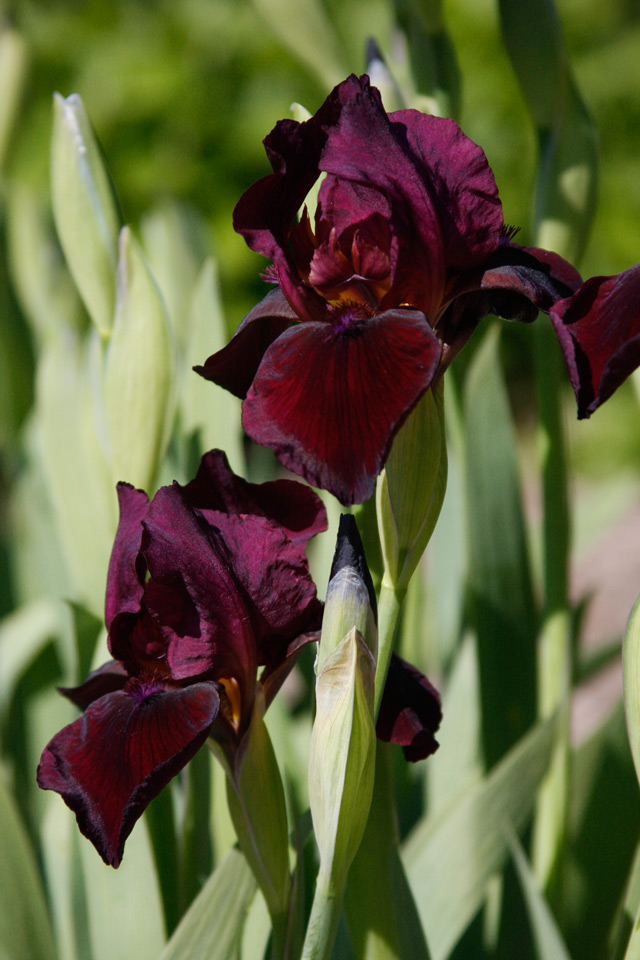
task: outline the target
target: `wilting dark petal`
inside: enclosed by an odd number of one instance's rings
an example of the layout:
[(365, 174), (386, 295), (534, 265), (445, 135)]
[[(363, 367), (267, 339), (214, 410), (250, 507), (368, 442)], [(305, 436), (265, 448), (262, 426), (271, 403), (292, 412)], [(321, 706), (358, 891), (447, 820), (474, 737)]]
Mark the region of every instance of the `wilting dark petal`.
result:
[(194, 371), (204, 377), (243, 399), (249, 388), (264, 354), (271, 343), (295, 321), (299, 318), (282, 293), (280, 289), (276, 288), (268, 293), (265, 298), (250, 311), (240, 324), (233, 337), (225, 347), (209, 357), (202, 366), (194, 366)]
[(90, 703), (109, 693), (122, 689), (130, 678), (128, 673), (123, 664), (115, 659), (106, 663), (91, 673), (80, 686), (65, 688), (58, 688), (60, 692), (82, 710), (86, 709)]
[(126, 483), (118, 483), (117, 488), (120, 510), (120, 519), (111, 555), (108, 574), (105, 607), (105, 618), (107, 629), (111, 627), (111, 622), (116, 614), (131, 613), (135, 614), (139, 611), (144, 585), (144, 565), (140, 556), (140, 545), (142, 537), (142, 522), (147, 514), (149, 502), (146, 494)]
[(215, 525), (211, 512), (216, 511), (228, 514), (247, 514), (271, 519), (281, 526), (292, 542), (304, 547), (309, 539), (327, 528), (326, 510), (318, 496), (306, 486), (291, 480), (279, 480), (256, 484), (247, 481), (232, 472), (224, 451), (214, 449), (203, 456), (195, 478), (184, 487), (185, 495), (190, 505), (199, 510), (207, 520)]
[[(149, 611), (156, 619), (167, 646), (167, 662), (174, 679), (186, 679), (213, 671), (215, 678), (235, 677), (245, 692), (254, 683), (256, 671), (255, 644), (247, 611), (232, 573), (233, 563), (218, 533), (191, 509), (181, 488), (175, 485), (159, 489), (151, 503), (145, 526), (143, 549), (155, 588), (154, 599), (149, 598)], [(162, 587), (167, 587), (169, 600), (165, 603), (162, 597)]]
[(131, 690), (111, 693), (92, 703), (83, 715), (56, 735), (44, 750), (38, 772), (39, 787), (57, 791), (76, 815), (80, 830), (94, 845), (107, 864), (117, 867), (121, 861), (124, 844), (135, 823), (149, 803), (184, 766), (204, 742), (218, 713), (220, 697), (214, 683), (199, 683), (183, 689), (169, 689), (135, 686)]
[(410, 664), (393, 653), (386, 682), (376, 727), (376, 732), (379, 739), (401, 745), (407, 760), (414, 762), (425, 758), (436, 751), (438, 746), (435, 736), (442, 718), (439, 694), (424, 675)]
[(300, 547), (293, 544), (283, 529), (266, 518), (253, 516), (217, 514), (215, 521), (233, 560), (234, 575), (246, 592), (253, 631), (258, 647), (258, 664), (265, 664), (282, 660), (290, 642), (297, 635), (321, 628), (322, 604), (318, 601), (306, 558)]
[(365, 500), (372, 494), (377, 476), (387, 456), (395, 432), (432, 381), (440, 354), (440, 345), (422, 314), (411, 310), (395, 310), (364, 320), (341, 320), (335, 323), (304, 323), (287, 331), (268, 349), (243, 406), (243, 424), (248, 434), (257, 442), (274, 450), (281, 462), (314, 485), (329, 490), (345, 505)]
[(616, 276), (591, 278), (570, 298), (563, 300), (552, 308), (550, 315), (563, 352), (578, 404), (578, 418), (588, 418), (622, 383), (640, 364), (640, 264)]

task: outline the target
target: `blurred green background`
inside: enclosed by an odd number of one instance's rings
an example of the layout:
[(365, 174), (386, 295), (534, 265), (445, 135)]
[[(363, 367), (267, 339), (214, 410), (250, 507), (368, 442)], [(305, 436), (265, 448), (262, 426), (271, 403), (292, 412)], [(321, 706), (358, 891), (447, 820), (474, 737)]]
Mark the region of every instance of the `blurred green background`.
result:
[[(33, 468), (38, 456), (32, 418), (37, 358), (43, 355), (39, 324), (55, 324), (68, 304), (65, 322), (85, 332), (90, 324), (66, 274), (50, 218), (49, 167), (53, 93), (80, 94), (103, 149), (124, 216), (150, 252), (159, 214), (179, 225), (185, 245), (195, 251), (183, 281), (194, 287), (196, 268), (208, 254), (216, 258), (228, 335), (265, 291), (258, 274), (264, 265), (232, 230), (232, 210), (242, 192), (269, 169), (261, 142), (277, 120), (290, 115), (294, 101), (314, 112), (335, 82), (366, 69), (366, 41), (372, 35), (392, 65), (402, 60), (393, 28), (396, 5), (390, 0), (72, 0), (0, 2), (0, 32), (12, 42), (0, 47), (0, 616), (42, 597), (76, 599), (54, 538), (46, 470)], [(557, 4), (577, 84), (600, 136), (599, 202), (581, 269), (584, 276), (617, 273), (640, 260), (639, 222), (640, 206), (640, 0), (562, 0)], [(640, 423), (636, 385), (630, 381), (588, 422), (576, 422), (574, 397), (567, 382), (564, 403), (569, 439), (575, 570), (573, 600), (596, 590), (606, 599), (586, 632), (591, 643), (619, 638), (640, 582)], [(537, 150), (534, 130), (501, 38), (497, 0), (447, 0), (443, 9), (462, 79), (459, 119), (465, 132), (482, 146), (495, 173), (507, 223), (520, 226), (519, 242), (530, 242)], [(51, 687), (70, 672), (47, 645), (35, 643), (24, 654), (7, 643), (0, 650), (0, 693), (5, 695), (4, 743), (16, 790), (25, 819), (33, 825), (45, 804), (32, 783), (37, 754), (54, 730), (52, 710), (69, 719)], [(610, 801), (622, 796), (625, 817), (614, 823), (611, 860), (624, 848), (613, 884), (618, 897), (637, 834), (636, 791), (619, 712), (580, 768), (579, 797), (571, 811), (573, 829), (582, 831), (575, 859), (590, 865), (601, 825), (611, 820)], [(531, 330), (504, 324), (501, 349), (518, 430), (521, 475), (536, 567), (540, 492), (535, 455), (536, 404)], [(584, 911), (565, 923), (580, 957), (597, 921), (599, 862), (595, 862), (590, 890), (570, 874)], [(437, 652), (437, 612), (416, 624), (411, 652), (422, 668), (440, 667), (450, 652), (448, 636)], [(446, 509), (430, 550), (448, 574), (446, 549), (463, 554), (460, 516)], [(111, 519), (94, 516), (98, 587), (89, 606), (99, 615), (97, 596), (105, 580)], [(86, 611), (76, 612), (75, 634), (90, 637), (86, 649), (69, 658), (75, 669), (87, 667), (99, 625)], [(602, 704), (587, 700), (580, 736), (594, 728), (593, 712), (603, 716), (619, 695), (618, 673)], [(47, 638), (60, 628), (45, 622), (26, 621), (17, 633)], [(33, 223), (47, 223), (47, 241), (28, 231), (33, 203), (38, 211)], [(460, 504), (460, 476), (450, 478), (448, 503)], [(170, 469), (185, 472), (187, 457), (172, 449)], [(474, 340), (461, 359), (459, 380), (477, 348)], [(254, 476), (263, 476), (273, 463), (253, 458)], [(416, 792), (417, 776), (401, 772), (407, 794)], [(421, 0), (425, 15), (438, 16), (438, 0)], [(461, 562), (452, 603), (463, 604)], [(588, 796), (601, 806), (588, 831)], [(447, 624), (452, 636), (461, 621), (457, 608)], [(619, 755), (624, 775), (624, 792), (615, 782)], [(602, 781), (589, 756), (604, 757)], [(15, 233), (25, 226), (17, 265)], [(609, 776), (610, 791), (602, 802), (599, 787)], [(152, 263), (160, 286), (162, 254)], [(37, 700), (40, 691), (48, 697), (46, 713)]]

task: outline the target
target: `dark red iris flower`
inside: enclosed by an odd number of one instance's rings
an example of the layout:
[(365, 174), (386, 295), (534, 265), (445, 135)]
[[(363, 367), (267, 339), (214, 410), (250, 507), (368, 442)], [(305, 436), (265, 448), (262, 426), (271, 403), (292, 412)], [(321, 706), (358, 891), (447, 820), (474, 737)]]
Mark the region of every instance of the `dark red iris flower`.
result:
[(550, 313), (563, 352), (578, 405), (578, 418), (587, 418), (614, 393), (622, 383), (640, 364), (640, 264), (614, 276), (594, 277), (585, 282), (572, 296), (555, 304)]
[[(306, 122), (280, 121), (264, 142), (273, 172), (246, 191), (235, 209), (234, 226), (252, 249), (273, 261), (266, 278), (278, 284), (244, 319), (230, 343), (195, 370), (242, 398), (244, 430), (260, 444), (271, 448), (285, 466), (349, 504), (369, 498), (395, 435), (426, 389), (433, 386), (484, 316), (491, 313), (526, 322), (576, 290), (581, 281), (575, 270), (554, 253), (517, 246), (504, 222), (495, 180), (483, 151), (452, 121), (405, 109), (388, 115), (367, 76), (352, 76), (335, 88), (315, 115)], [(324, 174), (313, 224), (306, 210), (296, 218), (319, 175)]]
[(259, 683), (268, 705), (291, 668), (302, 645), (318, 638), (322, 611), (303, 551), (309, 538), (326, 528), (326, 513), (312, 490), (294, 481), (282, 480), (260, 485), (251, 484), (234, 475), (220, 450), (204, 455), (197, 476), (184, 487), (176, 483), (160, 489), (153, 498), (127, 484), (119, 484), (120, 520), (109, 567), (106, 600), (106, 621), (113, 660), (77, 688), (65, 692), (85, 713), (57, 734), (44, 750), (38, 772), (39, 786), (59, 792), (76, 815), (80, 830), (92, 841), (107, 864), (119, 866), (126, 838), (150, 801), (181, 769), (210, 736), (223, 747), (232, 770), (249, 723)]

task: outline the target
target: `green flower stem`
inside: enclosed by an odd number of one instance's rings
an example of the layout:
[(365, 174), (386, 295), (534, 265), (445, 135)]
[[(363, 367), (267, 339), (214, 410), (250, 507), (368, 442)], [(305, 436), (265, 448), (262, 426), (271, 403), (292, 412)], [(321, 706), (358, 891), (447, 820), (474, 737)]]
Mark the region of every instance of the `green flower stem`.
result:
[(378, 608), (378, 653), (375, 683), (374, 718), (378, 716), (389, 666), (402, 605), (406, 594), (406, 588), (401, 589), (392, 584), (385, 572), (381, 585)]
[(301, 960), (331, 960), (334, 945), (342, 909), (345, 883), (338, 889), (336, 883), (329, 877), (324, 877), (319, 874), (317, 879), (315, 893), (305, 938)]

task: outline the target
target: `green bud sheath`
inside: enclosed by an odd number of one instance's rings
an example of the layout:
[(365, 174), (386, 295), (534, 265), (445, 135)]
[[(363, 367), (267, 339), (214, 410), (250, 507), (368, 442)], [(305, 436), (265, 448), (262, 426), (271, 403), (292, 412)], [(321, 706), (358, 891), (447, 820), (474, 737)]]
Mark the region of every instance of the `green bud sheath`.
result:
[(66, 99), (54, 94), (54, 118), (51, 155), (52, 203), (57, 232), (71, 273), (93, 323), (104, 338), (108, 335), (113, 321), (115, 297), (115, 274), (118, 256), (118, 237), (121, 219), (113, 188), (91, 125), (80, 97), (74, 94)]
[(259, 685), (250, 724), (241, 746), (232, 771), (217, 744), (212, 747), (213, 751), (221, 760), (227, 773), (227, 796), (230, 814), (242, 849), (260, 886), (275, 927), (285, 923), (289, 905), (290, 884), (287, 818), (283, 785), (275, 755), (263, 717), (264, 709), (264, 697)]
[(443, 381), (434, 391), (428, 390), (395, 438), (385, 469), (378, 480), (377, 499), (378, 524), (385, 568), (385, 577), (396, 589), (406, 589), (435, 527), (445, 495), (447, 478), (447, 456), (444, 424)]
[(375, 730), (373, 720), (373, 705), (375, 661), (360, 633), (354, 626), (325, 660), (316, 680), (317, 711), (311, 740), (309, 772), (309, 796), (315, 834), (320, 853), (320, 875), (317, 884), (326, 883), (341, 897), (349, 867), (358, 848), (367, 822), (373, 787), (375, 767)]

